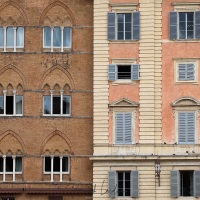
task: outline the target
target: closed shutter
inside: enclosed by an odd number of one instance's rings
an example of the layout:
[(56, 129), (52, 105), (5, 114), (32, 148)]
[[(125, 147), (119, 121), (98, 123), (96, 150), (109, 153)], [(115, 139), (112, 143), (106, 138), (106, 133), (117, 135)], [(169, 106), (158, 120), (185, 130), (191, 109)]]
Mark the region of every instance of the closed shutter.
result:
[(132, 113), (116, 113), (116, 144), (131, 144), (132, 142)]
[(170, 174), (170, 183), (171, 197), (179, 197), (180, 195), (180, 175), (179, 171), (171, 171)]
[(194, 80), (194, 64), (187, 64), (187, 75), (186, 80)]
[(110, 198), (114, 198), (116, 194), (117, 190), (116, 192), (116, 172), (114, 171), (109, 171), (108, 174), (108, 193)]
[(132, 64), (131, 67), (131, 80), (139, 80), (139, 65), (137, 64)]
[(109, 64), (108, 67), (108, 80), (113, 81), (117, 80), (116, 79), (117, 73), (117, 66), (114, 64)]
[(178, 115), (178, 143), (181, 144), (191, 144), (195, 142), (195, 112), (179, 112)]
[(186, 64), (179, 64), (178, 67), (178, 79), (179, 81), (184, 80), (186, 80)]
[(177, 31), (178, 33), (177, 23), (178, 13), (176, 12), (170, 12), (169, 17), (169, 32), (170, 36), (169, 36), (171, 40), (176, 40), (177, 38), (177, 34), (178, 36)]
[(108, 40), (115, 40), (116, 39), (115, 32), (116, 34), (115, 28), (116, 30), (115, 25), (116, 21), (115, 17), (116, 19), (116, 14), (114, 13), (108, 13), (108, 23), (107, 21), (108, 25), (108, 29), (107, 32), (108, 30), (107, 35), (108, 33), (107, 37), (108, 35)]
[(181, 80), (184, 81), (188, 81), (193, 80), (195, 79), (194, 74), (195, 74), (194, 69), (194, 64), (179, 64), (178, 67), (178, 80), (181, 81)]
[(193, 12), (195, 13), (195, 38), (200, 39), (200, 11)]
[(194, 197), (200, 197), (200, 171), (198, 170), (196, 171), (194, 171)]
[(132, 30), (133, 28), (132, 36), (133, 40), (139, 40), (140, 38), (140, 12), (133, 12), (132, 15), (132, 19), (133, 17), (132, 22), (133, 23), (132, 26), (133, 24)]
[(139, 176), (138, 171), (131, 171), (131, 197), (136, 197), (134, 198), (139, 197)]

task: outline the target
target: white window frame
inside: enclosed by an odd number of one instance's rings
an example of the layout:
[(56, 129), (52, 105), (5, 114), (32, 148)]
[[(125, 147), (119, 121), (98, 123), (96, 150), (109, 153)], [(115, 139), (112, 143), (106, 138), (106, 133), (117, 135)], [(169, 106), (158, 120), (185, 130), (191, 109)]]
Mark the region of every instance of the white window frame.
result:
[[(174, 62), (174, 81), (175, 79), (174, 83), (177, 84), (198, 84), (198, 73), (199, 65), (198, 67), (199, 61), (196, 59), (175, 59)], [(194, 80), (179, 80), (178, 78), (179, 76), (178, 71), (180, 63), (181, 64), (193, 64), (194, 66)]]
[[(0, 118), (2, 116), (23, 116), (23, 95), (16, 95), (17, 91), (15, 90), (13, 90), (13, 95), (5, 95), (7, 94), (7, 90), (3, 90), (4, 96), (3, 94), (4, 102), (4, 113), (2, 114), (0, 114)], [(13, 96), (13, 114), (9, 115), (11, 114), (6, 114), (6, 96)], [(22, 114), (16, 114), (16, 98), (17, 96), (21, 96), (22, 98)]]
[[(60, 49), (61, 53), (62, 51), (63, 53), (64, 49), (71, 49), (72, 45), (72, 29), (71, 27), (57, 26), (50, 27), (51, 26), (44, 26), (43, 31), (43, 48), (48, 49), (50, 49), (52, 53), (54, 50), (55, 49)], [(61, 47), (54, 47), (53, 44), (53, 32), (54, 28), (55, 28), (58, 27), (61, 29)], [(64, 47), (63, 44), (63, 38), (64, 36), (63, 31), (64, 33), (64, 28), (69, 28), (70, 30), (70, 46)], [(51, 42), (50, 40), (51, 46), (49, 47), (50, 46), (45, 46), (45, 31), (44, 33), (45, 27), (49, 27), (51, 29)]]
[[(14, 182), (16, 181), (15, 177), (16, 179), (16, 175), (21, 174), (22, 174), (23, 166), (23, 160), (21, 164), (22, 164), (22, 170), (18, 172), (15, 171), (16, 162), (16, 158), (19, 157), (23, 157), (21, 156), (12, 155), (10, 156), (4, 155), (2, 156), (3, 160), (3, 172), (0, 172), (1, 175), (2, 173), (3, 177), (3, 182), (7, 181), (6, 180), (6, 175), (13, 175), (12, 177), (12, 181)], [(6, 158), (8, 157), (12, 157), (13, 161), (13, 172), (6, 172)]]
[[(51, 95), (44, 95), (43, 98), (43, 116), (69, 116), (67, 117), (71, 116), (71, 96), (69, 95), (63, 95), (63, 92), (65, 91), (61, 90), (60, 91), (60, 95), (54, 95), (53, 92), (55, 91), (51, 90), (50, 91)], [(53, 114), (53, 97), (62, 97), (60, 98), (61, 100), (61, 109), (60, 107), (61, 113), (59, 114)], [(44, 111), (44, 96), (51, 96), (51, 113), (49, 114), (45, 114)], [(68, 96), (69, 98), (69, 114), (63, 114), (63, 96)]]
[[(130, 191), (130, 195), (129, 196), (125, 196), (124, 191), (123, 192), (123, 196), (119, 196), (118, 193), (117, 191), (117, 198), (118, 196), (118, 198), (122, 198), (131, 197), (131, 184), (132, 186), (131, 181), (131, 171), (116, 171), (116, 181), (118, 186), (119, 184), (118, 173), (123, 173), (123, 191), (125, 188), (125, 180), (126, 182), (125, 176), (124, 178), (125, 173), (129, 173), (130, 183), (130, 189), (129, 187)], [(119, 187), (117, 187), (117, 190), (118, 192), (119, 188)]]
[[(113, 123), (113, 127), (112, 125), (113, 131), (113, 135), (112, 133), (113, 137), (112, 137), (113, 139), (113, 144), (118, 145), (131, 145), (135, 143), (135, 131), (136, 115), (136, 110), (133, 108), (113, 108), (113, 118), (112, 116)], [(115, 132), (116, 128), (116, 113), (131, 113), (132, 115), (132, 140), (130, 144), (120, 143), (122, 144), (116, 143), (116, 130)]]
[[(4, 30), (4, 46), (0, 46), (0, 48), (3, 48), (4, 49), (4, 53), (5, 51), (6, 53), (7, 49), (13, 49), (14, 53), (15, 51), (16, 53), (17, 49), (24, 48), (24, 27), (22, 26), (0, 26), (0, 28), (3, 28)], [(14, 42), (14, 46), (8, 46), (7, 48), (7, 41), (6, 43), (7, 39), (7, 28), (10, 28), (8, 27), (13, 27), (14, 31), (14, 37), (13, 35), (14, 39), (13, 37)], [(23, 46), (17, 46), (17, 29), (18, 27), (22, 27), (23, 29)]]
[[(50, 174), (51, 178), (50, 176), (50, 181), (53, 182), (54, 182), (54, 175), (60, 175), (60, 180), (58, 181), (62, 182), (63, 180), (63, 175), (66, 174), (70, 174), (70, 157), (68, 156), (63, 155), (63, 156), (50, 155), (46, 156), (48, 155), (45, 155), (43, 161), (43, 174)], [(53, 169), (53, 161), (54, 157), (59, 157), (60, 159), (60, 172), (54, 172)], [(45, 159), (46, 157), (50, 157), (51, 159), (51, 172), (46, 172), (45, 169)], [(62, 169), (62, 163), (63, 157), (67, 158), (68, 160), (68, 170), (67, 172), (63, 172)]]

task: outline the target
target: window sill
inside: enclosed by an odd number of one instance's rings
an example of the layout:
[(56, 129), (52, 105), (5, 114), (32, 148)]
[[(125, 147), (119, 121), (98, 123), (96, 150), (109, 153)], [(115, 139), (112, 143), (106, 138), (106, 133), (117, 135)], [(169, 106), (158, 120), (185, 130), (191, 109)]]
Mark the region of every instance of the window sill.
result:
[(163, 39), (162, 42), (163, 43), (173, 42), (178, 43), (200, 43), (200, 39), (191, 39), (189, 40), (185, 39), (187, 40), (183, 40), (177, 39), (177, 40)]
[[(54, 175), (57, 175), (64, 174), (62, 175), (66, 174), (70, 174), (70, 172), (61, 172), (63, 173), (57, 172), (53, 172)], [(50, 172), (43, 172), (44, 175), (50, 175), (52, 173)]]
[(43, 115), (43, 117), (67, 117), (68, 118), (72, 116), (70, 115)]
[(53, 48), (53, 51), (51, 51), (51, 48), (45, 48), (44, 46), (43, 51), (44, 52), (52, 53), (63, 52), (71, 52), (71, 47), (67, 48), (63, 48), (63, 50), (62, 52), (60, 47), (56, 48)]
[(0, 115), (0, 117), (22, 117), (24, 115)]
[(14, 48), (6, 48), (6, 50), (5, 52), (3, 47), (0, 47), (0, 52), (6, 53), (13, 52), (11, 53), (16, 52), (25, 52), (25, 51), (24, 47), (16, 48), (16, 51), (14, 51)]
[(109, 40), (110, 45), (111, 44), (116, 44), (114, 43), (118, 44), (123, 43), (121, 44), (128, 43), (139, 43), (139, 40)]
[(185, 84), (198, 85), (198, 82), (194, 81), (176, 81), (175, 84), (180, 85), (181, 84)]

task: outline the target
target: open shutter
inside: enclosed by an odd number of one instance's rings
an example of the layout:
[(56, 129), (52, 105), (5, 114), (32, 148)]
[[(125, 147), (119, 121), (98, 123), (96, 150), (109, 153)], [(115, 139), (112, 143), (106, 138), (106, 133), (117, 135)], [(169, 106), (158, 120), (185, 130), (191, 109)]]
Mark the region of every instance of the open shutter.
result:
[(177, 39), (178, 31), (177, 25), (178, 21), (178, 13), (176, 12), (170, 12), (169, 17), (169, 30), (170, 38), (171, 40), (175, 40)]
[(108, 36), (108, 40), (115, 40), (116, 39), (115, 34), (116, 30), (115, 32), (115, 15), (116, 17), (115, 13), (108, 13), (108, 23), (107, 21), (108, 25), (108, 31), (107, 29), (108, 33), (107, 31)]
[(185, 144), (186, 142), (186, 133), (187, 135), (186, 128), (187, 124), (186, 123), (186, 113), (184, 112), (179, 112), (178, 115), (178, 143), (181, 144)]
[(131, 197), (136, 197), (134, 198), (139, 197), (139, 176), (138, 171), (131, 171)]
[(139, 65), (137, 64), (132, 64), (131, 67), (131, 80), (139, 80)]
[(178, 79), (179, 81), (184, 80), (186, 80), (186, 64), (179, 64), (178, 67)]
[(124, 142), (124, 114), (122, 113), (116, 113), (116, 132), (115, 130), (116, 136), (116, 144), (123, 144)]
[(117, 66), (114, 64), (109, 64), (108, 67), (108, 80), (113, 81), (117, 80), (116, 79), (117, 71)]
[(133, 28), (132, 36), (133, 40), (139, 40), (140, 38), (140, 12), (133, 12), (132, 15), (132, 24), (133, 22), (132, 27), (133, 25), (132, 30)]
[(198, 170), (196, 171), (194, 171), (194, 197), (200, 197), (200, 171)]
[(114, 198), (116, 193), (116, 172), (114, 171), (109, 171), (108, 174), (108, 193), (110, 198)]
[(180, 195), (180, 175), (179, 171), (171, 171), (170, 174), (170, 183), (171, 197), (179, 197)]
[(191, 144), (195, 143), (195, 112), (188, 112), (187, 115), (187, 143)]
[(186, 79), (189, 80), (194, 80), (194, 64), (187, 64), (187, 75)]
[(132, 114), (130, 113), (124, 113), (124, 130), (125, 128), (124, 133), (124, 138), (125, 136), (124, 140), (124, 143), (127, 144), (131, 144), (132, 142)]
[(193, 12), (195, 13), (195, 38), (200, 39), (200, 11)]

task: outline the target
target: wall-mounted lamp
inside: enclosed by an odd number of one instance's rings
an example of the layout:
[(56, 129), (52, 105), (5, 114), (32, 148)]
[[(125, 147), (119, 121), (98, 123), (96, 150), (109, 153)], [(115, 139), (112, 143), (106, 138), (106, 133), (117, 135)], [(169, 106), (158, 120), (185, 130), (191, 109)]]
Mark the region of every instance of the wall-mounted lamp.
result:
[(161, 162), (157, 161), (155, 163), (155, 177), (159, 178), (158, 179), (159, 187), (160, 185), (160, 176), (161, 170), (160, 163)]

